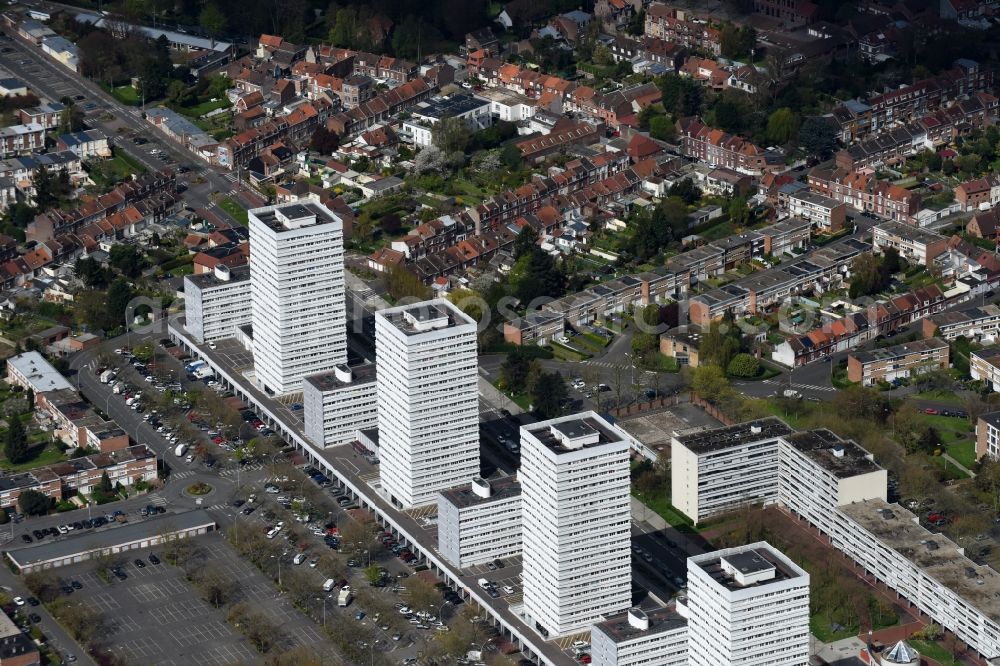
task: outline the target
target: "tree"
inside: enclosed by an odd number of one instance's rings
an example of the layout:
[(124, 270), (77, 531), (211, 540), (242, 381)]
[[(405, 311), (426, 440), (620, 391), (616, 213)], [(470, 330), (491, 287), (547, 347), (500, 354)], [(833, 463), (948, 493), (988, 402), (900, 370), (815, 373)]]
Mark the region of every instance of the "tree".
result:
[(399, 234), (402, 228), (402, 221), (399, 216), (399, 215), (394, 212), (389, 212), (381, 217), (378, 222), (379, 226), (384, 234), (391, 236)]
[(827, 118), (816, 116), (811, 116), (802, 121), (798, 136), (800, 145), (807, 153), (820, 157), (825, 157), (832, 153), (836, 146), (836, 129)]
[(109, 261), (112, 267), (118, 270), (124, 275), (129, 278), (134, 279), (140, 276), (146, 264), (144, 256), (140, 250), (135, 246), (118, 243), (112, 246), (109, 253)]
[(58, 130), (61, 133), (67, 133), (78, 132), (84, 128), (84, 116), (83, 112), (71, 103), (61, 112)]
[(701, 199), (702, 193), (695, 184), (692, 178), (684, 178), (671, 186), (668, 193), (672, 197), (679, 197), (686, 205), (693, 205)]
[(319, 126), (314, 132), (311, 138), (309, 148), (313, 151), (320, 153), (322, 155), (330, 155), (339, 148), (339, 135), (323, 126)]
[(656, 115), (649, 119), (649, 134), (654, 139), (665, 141), (672, 141), (676, 139), (676, 127), (671, 123), (669, 118), (663, 115)]
[(364, 573), (369, 585), (374, 586), (381, 582), (382, 578), (382, 573), (380, 568), (377, 564), (372, 564), (365, 569)]
[(107, 286), (110, 279), (108, 271), (98, 262), (92, 258), (88, 257), (77, 259), (74, 269), (76, 276), (81, 279), (86, 286), (102, 288)]
[(731, 222), (734, 227), (745, 227), (750, 221), (750, 210), (748, 202), (746, 198), (741, 196), (736, 196), (729, 200), (727, 204), (727, 210)]
[(25, 393), (26, 407), (26, 413), (31, 415), (34, 411), (35, 407), (35, 393), (32, 388), (28, 388)]
[(501, 377), (507, 390), (515, 394), (519, 394), (525, 391), (531, 364), (529, 359), (520, 346), (508, 353), (500, 368)]
[(554, 418), (563, 414), (565, 410), (565, 405), (568, 399), (568, 391), (565, 381), (559, 372), (541, 373), (535, 384), (532, 397), (535, 414), (542, 419)]
[(778, 144), (785, 144), (791, 141), (798, 134), (799, 122), (798, 115), (788, 107), (783, 107), (776, 110), (769, 116), (767, 126), (767, 137), (770, 142)]
[(695, 394), (710, 402), (716, 402), (729, 386), (724, 370), (718, 366), (709, 364), (710, 365), (700, 365), (692, 371), (691, 387)]
[(433, 145), (437, 147), (446, 154), (450, 155), (457, 152), (463, 153), (468, 145), (472, 134), (467, 124), (462, 118), (452, 117), (445, 117), (434, 124), (431, 131)]
[(413, 161), (414, 163), (412, 170), (416, 175), (442, 173), (448, 170), (448, 161), (446, 153), (435, 145), (431, 145), (425, 147), (418, 152)]
[(52, 507), (54, 500), (44, 493), (34, 490), (29, 489), (21, 493), (18, 498), (18, 503), (24, 513), (28, 515), (37, 516), (45, 515)]
[(387, 289), (390, 296), (397, 301), (403, 298), (408, 297), (424, 300), (430, 297), (430, 289), (420, 281), (416, 275), (403, 266), (399, 265), (394, 265), (387, 271), (385, 280)]
[(106, 317), (103, 328), (107, 330), (114, 329), (123, 324), (128, 306), (133, 297), (133, 291), (127, 279), (123, 277), (119, 277), (113, 281), (107, 292), (107, 306)]
[(437, 608), (440, 604), (441, 596), (433, 584), (419, 576), (412, 576), (406, 580), (406, 590), (405, 594), (411, 608), (428, 612)]
[(522, 304), (527, 305), (537, 298), (544, 297), (557, 298), (565, 293), (565, 279), (552, 257), (536, 245), (533, 250), (524, 254), (516, 261), (509, 274), (508, 281), (512, 293), (519, 299)]
[(519, 259), (527, 253), (533, 252), (537, 249), (538, 235), (534, 228), (529, 225), (525, 225), (514, 240), (513, 249), (513, 257), (515, 261)]
[(5, 443), (5, 455), (9, 463), (14, 464), (19, 464), (27, 460), (29, 455), (29, 446), (27, 434), (24, 424), (18, 416), (10, 416), (8, 419), (8, 426)]
[(212, 2), (205, 4), (198, 17), (199, 24), (205, 31), (212, 41), (213, 47), (215, 38), (225, 29), (227, 21), (227, 16)]
[(113, 486), (107, 471), (103, 471), (102, 475), (98, 486), (101, 491), (107, 494), (111, 494), (113, 491)]
[(734, 356), (727, 366), (727, 371), (729, 375), (739, 377), (750, 378), (754, 377), (758, 374), (760, 367), (758, 359), (752, 355), (747, 353), (741, 353)]

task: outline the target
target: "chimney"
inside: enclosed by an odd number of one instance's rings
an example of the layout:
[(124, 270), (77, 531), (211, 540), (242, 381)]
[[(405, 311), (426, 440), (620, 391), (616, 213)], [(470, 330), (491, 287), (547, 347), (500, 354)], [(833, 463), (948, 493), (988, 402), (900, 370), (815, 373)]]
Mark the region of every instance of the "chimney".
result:
[(845, 454), (845, 448), (841, 445), (837, 445), (832, 448), (832, 453), (834, 457), (839, 458), (843, 458)]

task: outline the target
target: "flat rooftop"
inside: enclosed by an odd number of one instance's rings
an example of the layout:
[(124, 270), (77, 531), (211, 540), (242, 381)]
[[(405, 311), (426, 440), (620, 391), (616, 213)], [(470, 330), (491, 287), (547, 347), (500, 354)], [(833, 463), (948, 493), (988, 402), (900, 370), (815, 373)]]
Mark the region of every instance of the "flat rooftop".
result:
[[(717, 583), (731, 591), (738, 591), (753, 588), (761, 588), (777, 583), (802, 577), (802, 571), (792, 567), (780, 553), (765, 544), (753, 544), (737, 549), (718, 551), (696, 558), (689, 558), (689, 563), (699, 567)], [(730, 566), (744, 576), (748, 576), (748, 582), (740, 584), (731, 572)], [(755, 580), (754, 576), (773, 570), (773, 575), (760, 580)]]
[(298, 202), (282, 205), (249, 210), (250, 218), (255, 218), (276, 232), (288, 231), (305, 227), (334, 222), (338, 220), (330, 210), (311, 202)]
[(847, 478), (881, 470), (882, 468), (872, 460), (871, 454), (852, 440), (843, 440), (834, 433), (826, 429), (808, 431), (796, 433), (783, 437), (791, 445), (838, 478)]
[(724, 427), (706, 430), (688, 431), (674, 435), (675, 441), (697, 454), (723, 450), (744, 444), (791, 435), (795, 432), (791, 427), (776, 417), (771, 416), (752, 422), (747, 422)]
[(894, 221), (890, 221), (876, 226), (873, 230), (883, 232), (887, 234), (901, 238), (908, 242), (913, 242), (926, 245), (939, 241), (947, 241), (945, 237), (940, 235), (915, 226)]
[(71, 383), (64, 377), (37, 351), (30, 351), (6, 359), (8, 366), (13, 368), (27, 380), (33, 390), (37, 393), (66, 389), (74, 389)]
[(175, 532), (205, 526), (215, 526), (215, 521), (203, 508), (181, 513), (169, 513), (148, 518), (140, 522), (127, 523), (116, 527), (82, 533), (74, 533), (66, 539), (44, 543), (7, 551), (8, 556), (20, 567), (61, 559), (97, 550), (134, 542)]
[(642, 629), (630, 624), (627, 612), (609, 616), (603, 621), (594, 625), (593, 630), (601, 631), (617, 644), (628, 641), (680, 629), (687, 626), (687, 619), (683, 617), (677, 612), (675, 603), (671, 602), (668, 606), (655, 609), (642, 609), (649, 623), (648, 629)]
[(926, 339), (921, 339), (894, 346), (866, 351), (855, 352), (851, 355), (863, 364), (896, 359), (908, 356), (912, 354), (918, 354), (948, 348), (948, 343), (935, 337)]
[(250, 269), (249, 265), (244, 265), (229, 268), (229, 279), (221, 279), (216, 275), (214, 271), (202, 274), (185, 276), (185, 279), (191, 282), (200, 289), (204, 289), (212, 287), (247, 281), (250, 279)]
[(419, 104), (411, 110), (414, 115), (437, 119), (449, 118), (461, 115), (484, 106), (489, 106), (490, 101), (466, 95), (456, 94), (445, 98), (437, 98)]
[(1000, 575), (990, 567), (978, 565), (966, 557), (958, 546), (943, 535), (933, 533), (918, 524), (916, 515), (897, 504), (892, 504), (876, 499), (844, 505), (838, 509), (864, 528), (883, 544), (899, 553), (933, 579), (962, 598), (970, 605), (995, 622), (1000, 622)]
[(382, 316), (396, 328), (407, 335), (419, 335), (438, 330), (471, 324), (475, 325), (474, 321), (449, 302), (439, 299), (383, 310), (377, 313)]
[(486, 498), (474, 492), (472, 483), (465, 484), (442, 491), (442, 496), (453, 505), (460, 509), (509, 499), (521, 495), (521, 487), (515, 476), (509, 476), (498, 479), (485, 481), (490, 485), (490, 495)]
[(624, 437), (606, 421), (592, 411), (579, 414), (522, 426), (522, 431), (528, 433), (543, 445), (557, 453), (566, 453), (616, 442), (624, 441)]
[(342, 380), (343, 372), (331, 371), (306, 376), (303, 380), (319, 390), (324, 392), (376, 381), (376, 363), (365, 363), (354, 366), (350, 366), (345, 369), (350, 371), (351, 381)]

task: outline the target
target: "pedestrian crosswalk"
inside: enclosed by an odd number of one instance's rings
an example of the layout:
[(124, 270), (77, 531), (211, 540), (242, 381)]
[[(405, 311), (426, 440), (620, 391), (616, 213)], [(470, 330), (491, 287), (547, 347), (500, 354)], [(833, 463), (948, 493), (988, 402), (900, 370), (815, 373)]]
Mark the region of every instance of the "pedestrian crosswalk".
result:
[[(259, 462), (253, 462), (242, 466), (239, 470), (240, 475), (261, 470), (265, 467), (263, 463)], [(228, 467), (220, 472), (220, 476), (227, 477), (233, 477), (237, 475), (237, 467)]]
[(223, 178), (230, 182), (235, 183), (237, 179), (237, 175), (235, 173), (231, 172), (227, 172), (223, 174), (222, 173)]
[(802, 384), (792, 383), (790, 386), (787, 381), (775, 380), (763, 380), (762, 383), (774, 386), (779, 386), (794, 389), (803, 389), (817, 391), (836, 391), (837, 389), (831, 386), (823, 386)]
[(167, 500), (161, 496), (155, 494), (148, 497), (148, 503), (157, 506), (167, 506)]
[(183, 479), (192, 476), (196, 473), (194, 470), (182, 470), (174, 472), (171, 476), (175, 479)]
[(626, 368), (630, 367), (628, 363), (624, 361), (621, 363), (616, 363), (605, 361), (586, 360), (581, 363), (588, 366), (605, 368), (609, 369)]
[(209, 506), (203, 506), (202, 508), (210, 510), (220, 511), (229, 509), (230, 507), (222, 502), (218, 504), (214, 504)]

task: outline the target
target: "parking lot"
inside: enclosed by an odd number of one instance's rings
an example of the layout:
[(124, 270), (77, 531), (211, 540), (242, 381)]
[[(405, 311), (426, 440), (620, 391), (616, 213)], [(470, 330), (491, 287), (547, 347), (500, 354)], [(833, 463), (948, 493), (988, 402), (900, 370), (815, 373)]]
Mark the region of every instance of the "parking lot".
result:
[[(204, 601), (186, 580), (182, 569), (163, 563), (156, 565), (148, 563), (148, 552), (129, 554), (130, 559), (120, 567), (126, 579), (111, 578), (110, 583), (102, 579), (91, 562), (56, 570), (62, 581), (77, 580), (83, 587), (72, 594), (74, 601), (81, 602), (101, 614), (107, 624), (106, 639), (113, 652), (120, 652), (129, 662), (163, 666), (190, 664), (202, 666), (258, 662), (261, 658), (250, 642), (226, 621), (226, 607), (217, 610)], [(217, 533), (193, 539), (205, 562), (211, 563), (215, 571), (224, 572), (234, 603), (244, 601), (271, 619), (283, 635), (274, 637), (275, 645), (271, 652), (281, 652), (299, 645), (306, 646), (320, 654), (330, 649), (315, 625), (279, 594), (272, 584), (251, 565), (239, 558)], [(147, 565), (139, 568), (133, 560), (140, 556)]]

